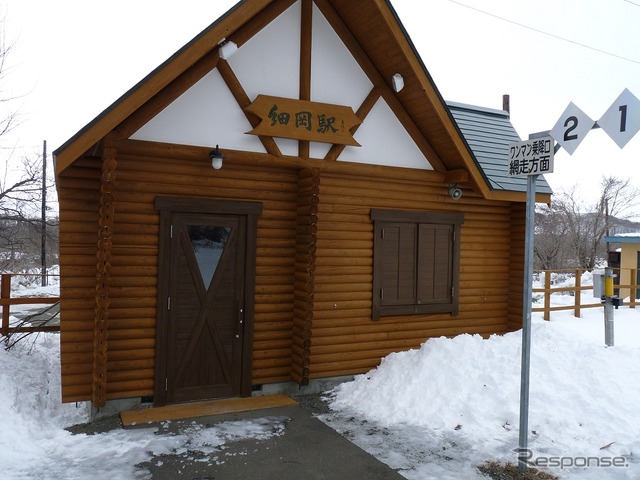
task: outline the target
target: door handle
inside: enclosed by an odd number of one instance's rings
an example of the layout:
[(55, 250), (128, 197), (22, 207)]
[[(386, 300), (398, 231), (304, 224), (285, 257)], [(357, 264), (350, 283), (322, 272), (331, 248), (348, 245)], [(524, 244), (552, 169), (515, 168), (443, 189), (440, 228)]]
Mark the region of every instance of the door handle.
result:
[(237, 317), (236, 328), (235, 339), (239, 339), (242, 332), (243, 326), (243, 309), (242, 305), (238, 304), (238, 308), (237, 310), (238, 312)]

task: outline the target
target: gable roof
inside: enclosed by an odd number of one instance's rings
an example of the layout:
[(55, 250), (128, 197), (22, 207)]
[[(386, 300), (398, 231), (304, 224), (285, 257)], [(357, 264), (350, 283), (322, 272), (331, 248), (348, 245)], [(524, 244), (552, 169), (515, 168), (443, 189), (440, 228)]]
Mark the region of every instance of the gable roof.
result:
[[(314, 4), (320, 9), (374, 84), (383, 85), (389, 91), (392, 77), (396, 73), (401, 73), (406, 85), (399, 93), (388, 98), (404, 116), (406, 121), (426, 140), (430, 160), (442, 173), (465, 170), (469, 179), (486, 199), (514, 201), (525, 201), (520, 191), (493, 188), (489, 178), (482, 170), (483, 166), (474, 155), (441, 96), (389, 0), (314, 0)], [(173, 87), (177, 79), (191, 77), (191, 72), (200, 70), (199, 64), (210, 62), (215, 66), (219, 44), (223, 38), (235, 42), (239, 48), (284, 10), (293, 4), (296, 0), (244, 0), (237, 4), (136, 85), (54, 152), (56, 175), (61, 173), (115, 130), (117, 139), (129, 138), (117, 136), (119, 126), (136, 116), (143, 116), (158, 105), (147, 107), (162, 92)]]
[[(498, 190), (527, 193), (527, 179), (523, 176), (509, 176), (507, 171), (508, 159), (508, 147), (509, 143), (522, 141), (510, 121), (510, 114), (506, 111), (473, 106), (454, 102), (446, 102), (458, 126), (474, 157), (492, 190)], [(552, 189), (541, 174), (536, 181), (536, 193), (552, 194)]]

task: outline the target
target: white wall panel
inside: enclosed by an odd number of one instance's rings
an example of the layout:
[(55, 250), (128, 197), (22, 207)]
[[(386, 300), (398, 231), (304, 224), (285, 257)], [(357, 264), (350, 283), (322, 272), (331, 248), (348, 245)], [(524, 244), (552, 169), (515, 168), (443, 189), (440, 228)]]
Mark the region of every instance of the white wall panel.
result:
[(380, 98), (353, 137), (362, 145), (361, 147), (347, 146), (338, 158), (339, 161), (343, 161), (428, 170), (434, 170), (428, 162), (413, 140), (406, 131), (384, 99)]
[(245, 115), (230, 92), (217, 70), (214, 70), (206, 75), (133, 135), (132, 139), (163, 142), (187, 145), (213, 147), (217, 144), (222, 148), (259, 152), (265, 152), (263, 145), (256, 136), (244, 134), (252, 128)]

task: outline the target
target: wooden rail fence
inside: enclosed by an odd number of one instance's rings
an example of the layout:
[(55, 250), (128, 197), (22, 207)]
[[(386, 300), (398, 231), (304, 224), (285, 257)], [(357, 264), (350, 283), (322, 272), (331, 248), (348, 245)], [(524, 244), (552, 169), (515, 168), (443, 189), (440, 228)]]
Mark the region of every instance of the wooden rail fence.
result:
[[(534, 273), (537, 275), (544, 274), (544, 288), (532, 288), (533, 294), (539, 293), (543, 293), (544, 302), (542, 307), (536, 306), (532, 307), (532, 312), (543, 312), (543, 318), (549, 321), (551, 312), (555, 311), (574, 310), (574, 316), (579, 318), (581, 314), (581, 309), (603, 307), (603, 305), (599, 299), (593, 298), (591, 303), (582, 303), (582, 291), (593, 291), (593, 285), (582, 286), (582, 275), (588, 270), (578, 269), (574, 270), (539, 270)], [(640, 288), (637, 278), (637, 269), (619, 269), (613, 269), (616, 276), (615, 289), (619, 294), (621, 298), (628, 298), (624, 305), (630, 308), (635, 308), (638, 301), (637, 296), (637, 292)], [(573, 305), (552, 305), (551, 298), (552, 293), (569, 292), (574, 298)], [(573, 275), (576, 283), (572, 286), (552, 286), (552, 278), (555, 274)]]
[[(593, 290), (592, 285), (581, 285), (581, 279), (586, 270), (577, 269), (573, 270), (539, 270), (534, 273), (537, 275), (544, 274), (544, 288), (532, 288), (534, 294), (543, 293), (543, 306), (532, 306), (532, 312), (543, 312), (544, 320), (550, 320), (551, 312), (573, 310), (574, 316), (580, 317), (582, 308), (597, 308), (603, 306), (600, 300), (594, 298), (591, 303), (583, 303), (582, 292)], [(0, 307), (2, 307), (2, 322), (0, 326), (0, 336), (6, 336), (11, 332), (50, 331), (60, 331), (59, 325), (41, 325), (10, 327), (10, 309), (12, 305), (45, 304), (54, 304), (60, 301), (58, 297), (11, 297), (11, 291), (12, 277), (23, 276), (25, 274), (0, 274)], [(615, 289), (620, 292), (620, 296), (628, 299), (624, 305), (630, 308), (635, 308), (638, 302), (637, 293), (640, 289), (637, 278), (637, 269), (614, 269), (614, 273), (617, 275)], [(568, 292), (574, 298), (573, 305), (552, 305), (552, 293)], [(574, 285), (552, 286), (552, 279), (555, 274), (568, 275), (576, 279)]]
[(20, 333), (40, 331), (60, 331), (59, 325), (39, 325), (27, 326), (23, 325), (15, 327), (11, 327), (10, 322), (10, 310), (12, 305), (49, 304), (54, 304), (60, 301), (58, 297), (12, 297), (11, 292), (12, 278), (20, 276), (39, 276), (41, 275), (9, 274), (0, 274), (0, 306), (2, 309), (2, 322), (0, 326), (0, 336), (6, 336), (10, 333)]

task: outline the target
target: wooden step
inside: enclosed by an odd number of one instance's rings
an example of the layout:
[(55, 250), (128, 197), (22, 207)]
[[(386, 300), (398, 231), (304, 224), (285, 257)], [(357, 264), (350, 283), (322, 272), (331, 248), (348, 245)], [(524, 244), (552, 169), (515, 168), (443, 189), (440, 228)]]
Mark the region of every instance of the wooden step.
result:
[(170, 420), (174, 420), (255, 410), (262, 409), (296, 405), (298, 403), (287, 395), (270, 395), (241, 398), (233, 398), (171, 405), (162, 407), (134, 409), (121, 412), (120, 415), (124, 428), (142, 424)]

